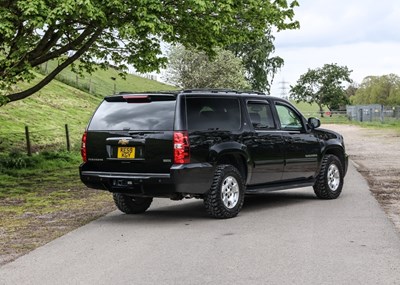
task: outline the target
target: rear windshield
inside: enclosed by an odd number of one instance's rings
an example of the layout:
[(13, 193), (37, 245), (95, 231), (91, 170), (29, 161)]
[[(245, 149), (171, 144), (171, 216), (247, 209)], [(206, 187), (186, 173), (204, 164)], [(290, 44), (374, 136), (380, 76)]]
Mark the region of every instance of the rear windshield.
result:
[(173, 130), (174, 113), (176, 101), (174, 100), (167, 101), (153, 101), (144, 103), (124, 102), (111, 102), (103, 101), (99, 108), (97, 110), (92, 119), (88, 129), (91, 130), (141, 130), (139, 131), (154, 130), (158, 131), (165, 130)]

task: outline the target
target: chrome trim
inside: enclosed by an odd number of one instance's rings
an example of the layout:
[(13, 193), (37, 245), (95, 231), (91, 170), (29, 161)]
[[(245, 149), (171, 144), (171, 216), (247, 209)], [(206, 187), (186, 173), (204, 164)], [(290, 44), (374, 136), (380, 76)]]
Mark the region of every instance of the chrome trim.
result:
[(166, 174), (162, 173), (163, 174), (157, 173), (135, 173), (107, 172), (87, 171), (82, 171), (82, 176), (90, 176), (102, 178), (112, 178), (125, 179), (123, 178), (132, 179), (170, 179), (170, 174)]

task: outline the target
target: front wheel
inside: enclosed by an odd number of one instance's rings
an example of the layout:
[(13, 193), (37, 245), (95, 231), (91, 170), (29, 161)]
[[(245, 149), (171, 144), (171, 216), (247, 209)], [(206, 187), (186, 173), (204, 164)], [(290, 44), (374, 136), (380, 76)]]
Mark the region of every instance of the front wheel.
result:
[(153, 200), (153, 198), (143, 197), (136, 197), (127, 195), (120, 193), (113, 193), (113, 197), (115, 204), (119, 210), (127, 214), (137, 214), (145, 212), (150, 206)]
[(243, 205), (245, 188), (242, 176), (236, 168), (230, 165), (220, 165), (216, 168), (212, 185), (209, 191), (204, 198), (204, 204), (208, 214), (213, 217), (223, 219), (231, 218), (237, 216)]
[(336, 199), (341, 193), (343, 185), (343, 178), (344, 178), (342, 165), (338, 157), (334, 155), (327, 155), (323, 157), (320, 171), (317, 177), (317, 179), (314, 185), (314, 191), (318, 198), (325, 199)]

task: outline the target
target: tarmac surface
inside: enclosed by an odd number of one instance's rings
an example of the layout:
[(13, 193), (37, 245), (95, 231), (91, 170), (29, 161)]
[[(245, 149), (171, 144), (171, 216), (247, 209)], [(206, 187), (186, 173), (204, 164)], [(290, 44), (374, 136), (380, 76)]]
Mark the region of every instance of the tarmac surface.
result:
[(238, 217), (227, 220), (215, 220), (207, 216), (201, 200), (189, 200), (176, 202), (165, 199), (156, 199), (146, 214), (129, 216), (116, 211), (45, 245), (0, 268), (0, 284), (196, 284), (400, 284), (400, 237), (368, 189), (368, 184), (350, 162), (342, 195), (338, 199), (325, 201), (316, 198), (311, 187), (246, 197), (244, 207)]

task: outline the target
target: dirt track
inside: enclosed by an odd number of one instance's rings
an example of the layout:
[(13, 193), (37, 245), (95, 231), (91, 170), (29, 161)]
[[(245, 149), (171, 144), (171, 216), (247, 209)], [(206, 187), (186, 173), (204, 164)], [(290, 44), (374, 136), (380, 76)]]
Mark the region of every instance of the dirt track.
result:
[(368, 181), (372, 192), (400, 233), (400, 134), (392, 130), (380, 129), (382, 130), (362, 128), (357, 126), (347, 125), (322, 125), (323, 128), (331, 129), (340, 133), (344, 136), (346, 148), (351, 160), (355, 163), (358, 170)]

